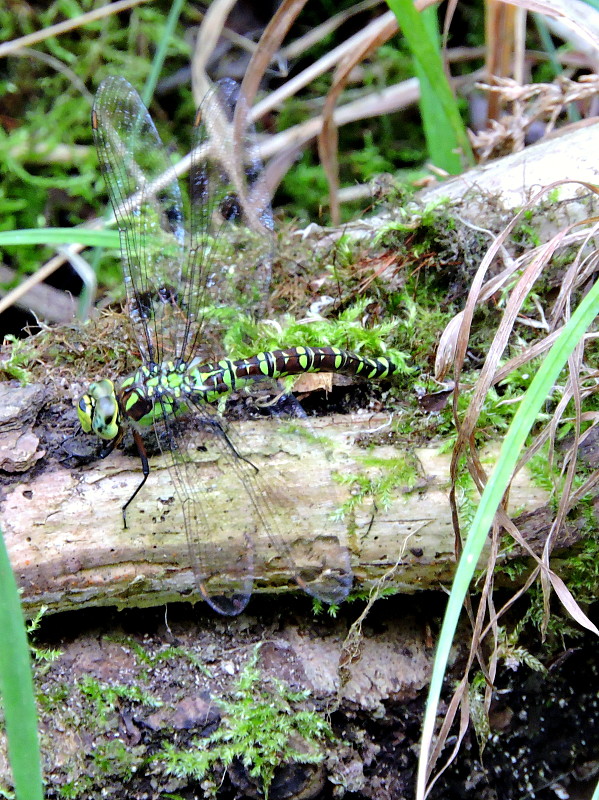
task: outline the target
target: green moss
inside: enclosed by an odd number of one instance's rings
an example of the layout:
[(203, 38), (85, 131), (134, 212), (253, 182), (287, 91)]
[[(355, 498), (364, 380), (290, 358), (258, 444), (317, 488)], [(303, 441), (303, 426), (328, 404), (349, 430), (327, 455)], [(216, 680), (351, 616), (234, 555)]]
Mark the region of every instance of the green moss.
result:
[[(573, 600), (583, 608), (595, 602), (599, 588), (599, 537), (596, 527), (596, 516), (593, 507), (594, 495), (586, 499), (589, 506), (585, 508), (585, 501), (577, 507), (576, 512), (579, 517), (587, 518), (584, 530), (579, 532), (579, 538), (575, 548), (569, 546), (567, 558), (561, 560), (559, 555), (552, 557), (552, 568), (556, 570), (571, 592)], [(547, 617), (547, 608), (541, 583), (537, 580), (527, 592), (529, 604), (519, 623), (520, 630), (528, 623), (540, 631), (547, 640), (548, 652), (563, 649), (565, 637), (580, 638), (583, 634), (581, 627), (565, 614), (561, 605), (557, 604), (551, 606), (551, 613)], [(530, 558), (522, 557), (501, 563), (501, 574), (517, 582), (521, 582), (522, 576), (530, 573), (533, 563)], [(506, 536), (506, 542), (510, 545), (510, 539)]]
[[(396, 234), (413, 234), (417, 231), (417, 239), (415, 256), (424, 249), (431, 246), (439, 230), (451, 230), (456, 226), (453, 220), (449, 215), (449, 202), (445, 197), (424, 206), (414, 201), (408, 201), (407, 196), (403, 206), (395, 210), (394, 219), (378, 227), (374, 243), (389, 246), (401, 244), (403, 239), (397, 238)], [(413, 238), (409, 244), (414, 245)]]
[(85, 781), (86, 786), (82, 786), (80, 782), (76, 781), (69, 781), (58, 788), (58, 796), (64, 800), (76, 800), (84, 790), (90, 787), (90, 781)]
[(100, 785), (102, 776), (110, 776), (111, 780), (119, 778), (125, 781), (129, 781), (137, 768), (144, 761), (137, 753), (144, 748), (128, 748), (122, 740), (116, 738), (98, 744), (91, 752), (92, 767), (91, 772), (96, 774), (96, 783)]
[(119, 702), (123, 700), (155, 708), (159, 707), (163, 704), (150, 693), (135, 685), (130, 686), (104, 683), (89, 675), (78, 680), (78, 686), (84, 699), (91, 705), (96, 721), (104, 725), (108, 723), (109, 716), (115, 711)]
[(3, 353), (6, 357), (0, 359), (0, 371), (9, 377), (17, 380), (24, 386), (32, 382), (32, 373), (26, 368), (35, 358), (36, 352), (34, 348), (31, 344), (31, 340), (24, 340), (18, 339), (14, 336), (9, 334), (5, 336), (2, 348)]
[(138, 663), (141, 667), (140, 673), (140, 677), (145, 678), (149, 676), (149, 669), (153, 669), (160, 664), (175, 659), (181, 658), (189, 662), (203, 674), (208, 677), (212, 677), (212, 673), (202, 662), (195, 653), (186, 648), (172, 645), (159, 650), (153, 654), (133, 639), (129, 637), (121, 637), (113, 636), (111, 637), (105, 637), (107, 641), (115, 642), (131, 651), (135, 656)]
[(548, 492), (552, 492), (555, 488), (559, 473), (559, 466), (556, 459), (553, 462), (553, 468), (551, 468), (551, 462), (549, 458), (549, 443), (547, 442), (527, 463), (526, 468), (530, 474), (533, 481), (536, 486)]
[(259, 781), (266, 799), (277, 767), (288, 762), (303, 763), (317, 763), (323, 760), (322, 743), (333, 736), (329, 723), (323, 714), (296, 707), (306, 702), (309, 691), (294, 691), (280, 679), (264, 677), (257, 666), (259, 651), (259, 645), (241, 674), (231, 699), (219, 701), (223, 712), (222, 724), (214, 733), (203, 739), (197, 739), (182, 749), (169, 742), (165, 743), (155, 759), (164, 765), (165, 772), (169, 775), (200, 780), (218, 763), (226, 768), (235, 760), (241, 761), (251, 776)]
[(143, 754), (145, 748), (127, 746), (121, 739), (116, 738), (96, 743), (90, 751), (85, 766), (85, 773), (71, 779), (58, 788), (58, 796), (64, 800), (75, 800), (80, 797), (85, 796), (96, 787), (101, 786), (107, 782), (128, 782), (139, 769), (147, 760)]
[(399, 492), (405, 492), (415, 487), (420, 479), (419, 465), (416, 457), (408, 453), (404, 453), (394, 458), (383, 458), (366, 455), (356, 458), (369, 473), (356, 473), (345, 475), (336, 474), (334, 478), (339, 485), (347, 486), (351, 490), (348, 499), (335, 511), (335, 519), (340, 520), (353, 517), (355, 510), (366, 501), (372, 501), (377, 508), (387, 509)]
[(431, 290), (430, 281), (424, 280), (412, 292), (407, 288), (396, 296), (390, 311), (396, 315), (398, 322), (395, 332), (395, 346), (410, 354), (413, 363), (417, 365), (425, 364), (435, 351), (438, 343), (439, 332), (443, 330), (452, 316), (451, 310), (444, 309), (435, 297), (436, 293)]
[[(512, 234), (513, 240), (526, 247), (539, 247), (541, 244), (541, 239), (533, 224), (531, 224), (525, 221), (523, 221), (514, 228)], [(525, 220), (528, 212), (525, 212), (524, 219)], [(529, 218), (532, 219), (532, 212)]]
[(582, 545), (579, 551), (569, 556), (567, 562), (568, 586), (578, 603), (587, 604), (595, 602), (599, 588), (599, 537), (596, 527), (596, 519), (593, 514), (590, 523), (586, 527), (581, 541)]
[(369, 299), (362, 298), (340, 313), (336, 319), (327, 319), (317, 316), (307, 320), (298, 321), (288, 316), (278, 320), (256, 321), (230, 308), (230, 323), (224, 337), (224, 348), (231, 358), (245, 358), (261, 351), (268, 351), (289, 346), (334, 346), (368, 356), (384, 355), (392, 360), (407, 374), (411, 371), (407, 364), (407, 353), (387, 347), (386, 342), (397, 327), (397, 321), (392, 319), (366, 327), (361, 323)]

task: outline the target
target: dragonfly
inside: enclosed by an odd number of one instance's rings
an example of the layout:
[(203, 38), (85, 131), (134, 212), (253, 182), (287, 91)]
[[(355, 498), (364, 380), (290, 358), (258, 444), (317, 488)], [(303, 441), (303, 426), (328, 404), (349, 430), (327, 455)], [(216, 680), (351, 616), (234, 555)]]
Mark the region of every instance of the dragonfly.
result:
[[(183, 521), (190, 563), (200, 595), (221, 615), (241, 614), (252, 594), (258, 542), (262, 542), (286, 564), (300, 588), (328, 604), (341, 602), (351, 590), (353, 578), (348, 550), (341, 538), (320, 530), (327, 545), (308, 553), (306, 560), (298, 564), (288, 518), (293, 512), (281, 502), (272, 479), (256, 466), (217, 408), (222, 397), (266, 379), (274, 380), (307, 372), (332, 372), (380, 380), (395, 375), (399, 368), (388, 358), (368, 358), (333, 347), (289, 347), (238, 359), (208, 357), (221, 328), (222, 309), (260, 304), (270, 280), (274, 228), (270, 200), (252, 128), (244, 122), (248, 113), (235, 82), (224, 78), (207, 94), (196, 115), (193, 131), (188, 198), (183, 194), (168, 154), (149, 113), (135, 89), (124, 78), (113, 76), (101, 82), (92, 109), (92, 131), (99, 162), (118, 225), (127, 310), (142, 365), (118, 384), (106, 377), (93, 382), (78, 401), (77, 412), (83, 432), (95, 434), (102, 442), (100, 457), (110, 454), (130, 429), (141, 461), (142, 478), (123, 506), (123, 522), (127, 528), (127, 510), (148, 479), (150, 468), (143, 431), (152, 429), (158, 450), (165, 456)], [(203, 449), (213, 451), (226, 479), (220, 483), (218, 503), (213, 487), (202, 484), (200, 464), (177, 420), (189, 418), (204, 442)], [(241, 530), (227, 531), (227, 509), (233, 503), (244, 511), (234, 519)], [(252, 258), (250, 267), (239, 267), (244, 258)]]

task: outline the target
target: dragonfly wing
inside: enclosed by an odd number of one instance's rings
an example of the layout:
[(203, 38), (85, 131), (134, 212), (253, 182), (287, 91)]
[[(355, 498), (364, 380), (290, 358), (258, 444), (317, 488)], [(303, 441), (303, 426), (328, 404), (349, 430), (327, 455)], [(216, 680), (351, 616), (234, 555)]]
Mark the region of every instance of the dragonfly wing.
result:
[[(299, 429), (282, 431), (280, 419), (263, 420), (266, 424), (273, 423), (268, 445), (274, 452), (258, 456), (259, 445), (252, 447), (218, 416), (212, 419), (212, 436), (209, 445), (223, 467), (223, 475), (227, 475), (227, 488), (218, 490), (224, 493), (225, 505), (219, 499), (217, 519), (229, 528), (241, 526), (241, 532), (252, 542), (255, 576), (259, 575), (271, 585), (278, 583), (277, 572), (285, 582), (290, 573), (304, 591), (328, 604), (340, 604), (347, 596), (354, 581), (342, 522), (333, 521), (333, 512), (338, 510), (337, 496), (330, 484), (330, 465), (316, 441), (309, 445), (319, 451), (318, 463), (323, 476), (311, 475), (303, 497), (299, 497), (281, 477), (293, 463), (301, 470), (301, 452), (306, 442), (305, 432)], [(312, 492), (312, 478), (327, 488), (325, 502), (305, 502)], [(237, 548), (232, 549), (227, 565), (237, 558)], [(302, 477), (293, 481), (300, 487), (306, 476), (301, 472)], [(201, 419), (202, 407), (196, 407), (196, 418)], [(241, 538), (238, 530), (237, 534), (239, 545)]]
[(236, 457), (229, 450), (219, 419), (210, 407), (195, 408), (196, 414), (187, 424), (185, 436), (177, 435), (178, 424), (168, 417), (156, 418), (155, 430), (158, 443), (169, 463), (169, 472), (182, 508), (190, 562), (197, 585), (204, 599), (219, 613), (230, 616), (240, 614), (249, 602), (253, 586), (253, 541), (256, 531), (256, 523), (251, 514), (233, 515), (230, 510), (237, 508), (244, 489), (235, 471), (230, 471), (230, 462)]
[[(264, 299), (269, 286), (274, 245), (274, 226), (269, 192), (254, 130), (248, 123), (248, 108), (243, 97), (239, 97), (239, 86), (229, 78), (218, 82), (206, 96), (197, 113), (194, 126), (190, 186), (189, 258), (185, 266), (186, 304), (198, 325), (195, 332), (202, 330), (207, 336), (218, 336), (222, 309), (226, 307), (259, 315), (264, 309)], [(187, 356), (196, 354), (198, 341), (189, 337)]]
[(181, 194), (171, 162), (152, 120), (138, 93), (124, 78), (113, 76), (103, 81), (97, 92), (92, 113), (93, 137), (120, 233), (122, 258), (129, 313), (140, 350), (145, 361), (159, 362), (183, 350), (182, 338), (187, 335), (185, 313), (181, 311), (179, 292), (185, 249), (185, 237)]

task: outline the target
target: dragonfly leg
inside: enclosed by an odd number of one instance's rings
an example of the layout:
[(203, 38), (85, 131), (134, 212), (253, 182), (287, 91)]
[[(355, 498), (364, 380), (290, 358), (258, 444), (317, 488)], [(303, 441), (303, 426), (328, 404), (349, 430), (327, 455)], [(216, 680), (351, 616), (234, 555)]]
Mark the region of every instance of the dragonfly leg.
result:
[(246, 457), (241, 454), (227, 435), (226, 431), (223, 427), (218, 421), (215, 420), (211, 423), (216, 427), (217, 427), (224, 438), (227, 444), (235, 455), (237, 457), (242, 460), (250, 466), (256, 471), (254, 472), (259, 472), (259, 469)]
[(144, 485), (149, 475), (150, 470), (146, 450), (141, 436), (137, 430), (133, 430), (133, 436), (142, 464), (143, 478), (133, 493), (122, 507), (122, 511), (124, 527), (127, 530), (127, 524), (126, 515), (127, 509), (130, 504)]
[(107, 457), (122, 440), (122, 434), (109, 441), (103, 445), (98, 454), (98, 457), (103, 459)]

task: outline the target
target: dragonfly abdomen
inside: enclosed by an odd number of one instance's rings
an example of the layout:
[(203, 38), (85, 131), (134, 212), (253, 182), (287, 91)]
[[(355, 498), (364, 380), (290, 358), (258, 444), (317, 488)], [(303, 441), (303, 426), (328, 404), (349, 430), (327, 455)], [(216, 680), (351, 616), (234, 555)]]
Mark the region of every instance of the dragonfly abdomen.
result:
[(192, 394), (199, 394), (204, 402), (212, 402), (225, 393), (238, 389), (259, 378), (271, 378), (276, 379), (309, 372), (330, 372), (347, 375), (359, 375), (368, 379), (382, 379), (391, 377), (400, 370), (393, 362), (386, 358), (368, 358), (333, 347), (293, 347), (286, 349), (259, 353), (249, 358), (237, 360), (225, 359), (210, 364), (192, 365), (189, 374), (191, 384), (196, 388), (192, 390)]

